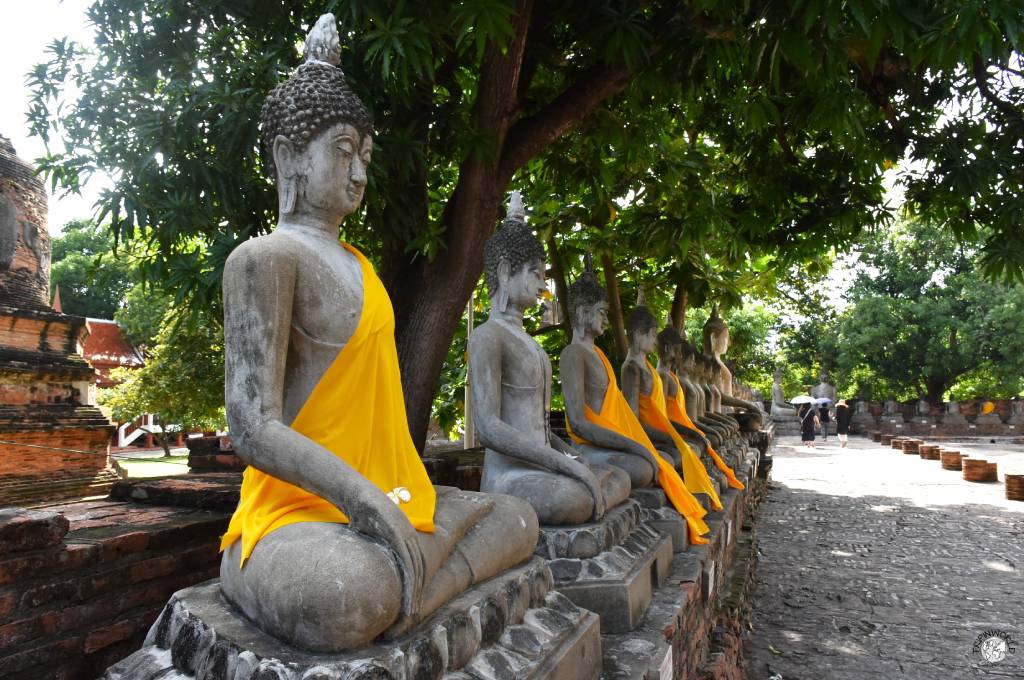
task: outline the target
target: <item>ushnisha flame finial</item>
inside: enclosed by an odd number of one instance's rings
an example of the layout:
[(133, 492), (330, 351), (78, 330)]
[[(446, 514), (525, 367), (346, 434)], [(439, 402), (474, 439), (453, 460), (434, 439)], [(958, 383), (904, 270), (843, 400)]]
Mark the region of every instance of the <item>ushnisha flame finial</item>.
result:
[(511, 219), (525, 223), (525, 209), (523, 204), (522, 193), (518, 190), (513, 190), (510, 194), (509, 203), (506, 216), (506, 219)]
[(593, 254), (592, 250), (588, 248), (584, 254), (584, 272), (594, 273), (594, 263)]
[(637, 299), (636, 304), (639, 308), (639, 306), (645, 306), (645, 291), (643, 285), (638, 285), (637, 290)]
[(340, 38), (337, 30), (336, 19), (332, 12), (321, 15), (307, 36), (304, 51), (305, 62), (314, 61), (320, 61), (338, 67), (340, 63)]

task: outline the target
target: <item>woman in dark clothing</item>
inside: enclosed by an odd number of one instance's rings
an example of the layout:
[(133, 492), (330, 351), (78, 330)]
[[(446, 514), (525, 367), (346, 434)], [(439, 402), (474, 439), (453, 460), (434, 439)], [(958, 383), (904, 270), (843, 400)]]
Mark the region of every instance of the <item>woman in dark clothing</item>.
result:
[(797, 415), (801, 418), (801, 439), (805, 446), (814, 448), (815, 429), (819, 421), (815, 410), (811, 404), (807, 403), (801, 405)]
[(830, 412), (828, 402), (819, 406), (819, 420), (823, 441), (828, 442), (828, 432), (830, 420)]
[(848, 437), (852, 415), (851, 410), (848, 406), (845, 400), (840, 400), (836, 405), (836, 411), (837, 435), (843, 449), (847, 447)]

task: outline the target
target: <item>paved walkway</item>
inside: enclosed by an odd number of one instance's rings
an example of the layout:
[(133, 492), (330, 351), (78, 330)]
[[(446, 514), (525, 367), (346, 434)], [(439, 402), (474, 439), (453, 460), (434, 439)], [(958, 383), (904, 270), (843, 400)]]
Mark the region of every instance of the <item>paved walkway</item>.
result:
[[(833, 440), (812, 450), (803, 449), (796, 438), (783, 438), (775, 450), (772, 489), (762, 506), (757, 538), (760, 551), (752, 626), (746, 644), (749, 680), (843, 680), (1024, 678), (1024, 503), (1005, 500), (1003, 473), (1024, 473), (1024, 446), (955, 445), (962, 451), (999, 463), (999, 484), (975, 484), (963, 481), (960, 473), (941, 470), (938, 461), (928, 461), (875, 444), (862, 437), (851, 437), (849, 449), (840, 449)], [(1008, 633), (1017, 650), (996, 663), (987, 662), (973, 646), (986, 630)]]

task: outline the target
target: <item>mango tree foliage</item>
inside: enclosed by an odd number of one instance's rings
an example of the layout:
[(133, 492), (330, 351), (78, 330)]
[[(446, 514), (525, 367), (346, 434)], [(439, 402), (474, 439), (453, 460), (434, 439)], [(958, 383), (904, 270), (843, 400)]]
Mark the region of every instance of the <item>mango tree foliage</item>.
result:
[(833, 326), (836, 361), (850, 392), (882, 401), (891, 395), (901, 399), (924, 398), (936, 404), (952, 396), (960, 400), (979, 396), (1004, 397), (1019, 395), (1024, 385), (1024, 285), (989, 282), (979, 274), (985, 255), (976, 249), (957, 244), (948, 234), (919, 221), (901, 225), (889, 236), (877, 239), (865, 247), (860, 259), (864, 270), (859, 274), (848, 296), (852, 305)]
[[(378, 131), (365, 212), (345, 228), (345, 236), (373, 253), (395, 303), (398, 345), (411, 431), (422, 442), (441, 370), (468, 298), (481, 273), (483, 244), (497, 221), (510, 183), (529, 189), (533, 177), (579, 148), (578, 173), (559, 172), (555, 196), (583, 196), (591, 214), (609, 202), (647, 188), (632, 215), (584, 222), (588, 239), (651, 248), (642, 250), (694, 294), (724, 295), (771, 278), (744, 275), (799, 261), (818, 267), (819, 256), (887, 218), (879, 181), (882, 170), (908, 154), (922, 163), (909, 184), (912, 208), (963, 237), (983, 239), (982, 263), (991, 275), (1020, 276), (1024, 256), (999, 244), (1020, 237), (1020, 91), (1009, 78), (1018, 67), (1022, 7), (1014, 0), (963, 3), (958, 0), (807, 0), (802, 2), (465, 0), (458, 2), (199, 0), (96, 0), (88, 14), (96, 30), (96, 49), (88, 53), (64, 40), (54, 44), (51, 59), (29, 74), (37, 96), (29, 112), (31, 125), (50, 145), (42, 168), (53, 184), (74, 191), (97, 169), (115, 179), (99, 206), (120, 240), (147, 240), (146, 279), (161, 280), (197, 310), (217, 310), (222, 262), (237, 243), (273, 228), (275, 203), (266, 167), (259, 159), (256, 115), (267, 91), (298, 63), (303, 34), (322, 11), (335, 11), (342, 26), (344, 70), (375, 116)], [(678, 172), (650, 161), (660, 148)], [(665, 262), (666, 247), (679, 255)]]

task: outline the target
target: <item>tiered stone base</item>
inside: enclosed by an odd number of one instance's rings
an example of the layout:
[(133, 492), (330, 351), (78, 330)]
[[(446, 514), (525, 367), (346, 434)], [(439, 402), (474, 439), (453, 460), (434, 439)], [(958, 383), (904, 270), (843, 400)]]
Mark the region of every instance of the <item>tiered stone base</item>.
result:
[[(674, 508), (669, 505), (666, 495), (661, 489), (651, 488), (634, 489), (629, 496), (641, 504), (641, 518), (644, 523), (671, 537), (674, 553), (682, 552), (686, 550), (689, 544), (688, 537), (688, 528), (686, 522)], [(701, 502), (707, 510), (710, 501), (702, 494)]]
[(175, 593), (152, 628), (142, 649), (108, 669), (103, 680), (362, 680), (392, 678), (443, 678), (447, 680), (503, 680), (508, 678), (570, 680), (584, 680), (599, 676), (602, 658), (597, 616), (581, 609), (553, 589), (551, 574), (545, 562), (535, 557), (526, 564), (476, 586), (454, 599), (404, 637), (345, 654), (316, 654), (293, 648), (261, 632), (222, 597), (217, 579)]
[(536, 554), (548, 559), (554, 579), (554, 587), (577, 605), (600, 615), (601, 632), (626, 632), (638, 626), (648, 608), (654, 590), (665, 582), (672, 560), (672, 538), (643, 523), (640, 504), (632, 499), (607, 512), (601, 522), (573, 527), (542, 527)]

